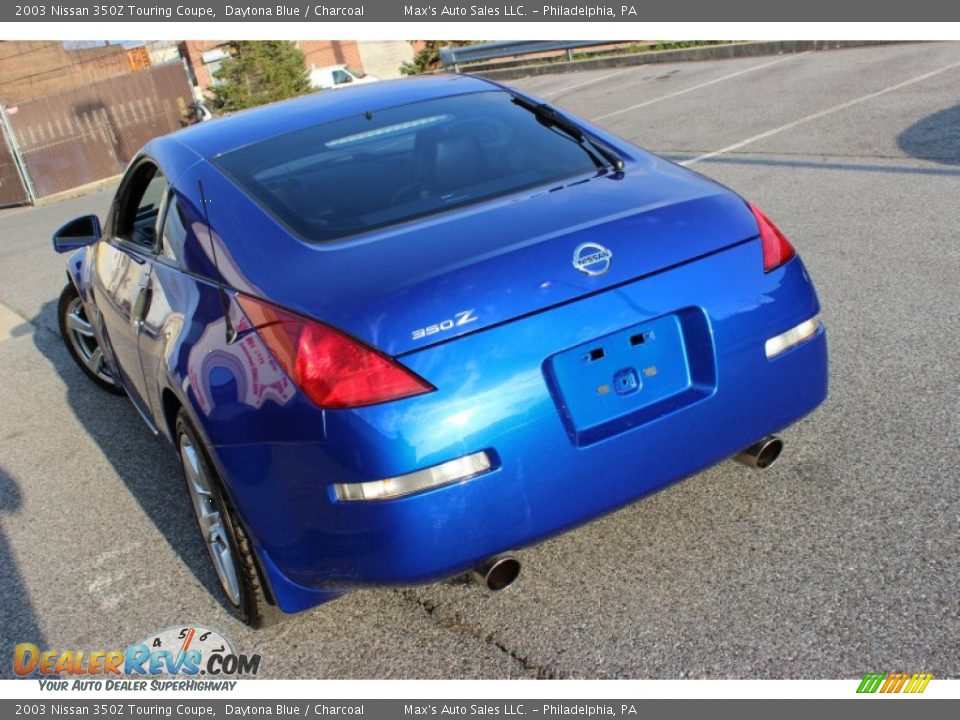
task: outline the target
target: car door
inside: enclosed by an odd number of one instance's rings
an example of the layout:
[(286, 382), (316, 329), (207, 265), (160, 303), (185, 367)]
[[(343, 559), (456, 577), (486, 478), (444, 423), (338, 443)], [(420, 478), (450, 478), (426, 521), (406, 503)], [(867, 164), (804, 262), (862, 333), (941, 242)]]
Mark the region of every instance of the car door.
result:
[(193, 372), (190, 382), (202, 413), (210, 408), (207, 402), (209, 383), (204, 370), (210, 360), (215, 362), (220, 355), (214, 348), (228, 336), (219, 283), (208, 277), (204, 270), (209, 268), (204, 244), (196, 234), (200, 230), (206, 237), (206, 222), (202, 209), (179, 189), (172, 187), (166, 200), (156, 254), (148, 285), (148, 301), (142, 320), (139, 337), (139, 348), (142, 368), (147, 381), (148, 400), (159, 423), (165, 418), (162, 390), (166, 382), (181, 386), (188, 372)]
[(167, 183), (158, 166), (148, 159), (142, 159), (128, 170), (107, 224), (105, 241), (98, 248), (93, 275), (94, 294), (105, 334), (122, 383), (132, 401), (145, 419), (151, 418), (148, 395), (138, 347), (141, 324), (149, 303), (149, 281), (153, 267), (158, 229)]

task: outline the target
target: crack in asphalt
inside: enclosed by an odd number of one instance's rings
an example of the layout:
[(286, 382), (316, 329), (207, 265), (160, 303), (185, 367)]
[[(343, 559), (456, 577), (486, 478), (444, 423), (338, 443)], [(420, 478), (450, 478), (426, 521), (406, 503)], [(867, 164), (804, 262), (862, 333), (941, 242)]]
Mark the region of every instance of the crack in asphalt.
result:
[(527, 657), (521, 655), (478, 625), (467, 623), (463, 623), (453, 618), (443, 616), (437, 612), (439, 605), (427, 599), (419, 597), (414, 591), (409, 589), (399, 591), (401, 597), (422, 610), (437, 626), (456, 634), (462, 635), (476, 639), (495, 648), (515, 661), (524, 671), (533, 675), (537, 679), (556, 679), (561, 676), (557, 671), (548, 665), (541, 665), (533, 662)]

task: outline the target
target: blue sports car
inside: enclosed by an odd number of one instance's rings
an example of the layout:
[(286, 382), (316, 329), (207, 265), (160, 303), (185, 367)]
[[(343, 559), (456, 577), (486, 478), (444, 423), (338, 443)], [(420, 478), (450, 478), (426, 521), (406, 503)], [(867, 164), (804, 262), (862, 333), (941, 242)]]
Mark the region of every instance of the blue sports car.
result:
[(774, 462), (783, 443), (773, 434), (815, 409), (827, 394), (827, 349), (814, 286), (793, 247), (764, 214), (732, 191), (513, 89), (470, 76), (437, 76), (365, 85), (347, 91), (300, 98), (191, 127), (150, 142), (129, 166), (104, 224), (91, 215), (67, 223), (52, 238), (57, 252), (72, 252), (58, 311), (66, 348), (93, 382), (129, 397), (152, 432), (166, 436), (180, 457), (198, 523), (228, 603), (241, 620), (258, 627), (280, 614), (301, 611), (359, 586), (424, 583), (468, 572), (491, 591), (509, 586), (521, 568), (511, 551), (582, 524), (733, 455), (759, 468)]

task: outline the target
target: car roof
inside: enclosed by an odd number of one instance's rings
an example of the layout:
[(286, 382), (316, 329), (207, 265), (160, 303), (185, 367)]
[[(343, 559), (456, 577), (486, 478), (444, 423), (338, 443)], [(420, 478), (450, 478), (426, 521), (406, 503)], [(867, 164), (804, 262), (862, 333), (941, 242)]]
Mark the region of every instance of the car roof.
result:
[(320, 92), (244, 111), (225, 117), (197, 124), (157, 139), (148, 146), (148, 151), (155, 151), (168, 144), (181, 144), (206, 160), (234, 149), (289, 132), (371, 111), (432, 99), (495, 89), (496, 85), (481, 79), (463, 75), (443, 75), (416, 76), (418, 77), (356, 85), (337, 92)]

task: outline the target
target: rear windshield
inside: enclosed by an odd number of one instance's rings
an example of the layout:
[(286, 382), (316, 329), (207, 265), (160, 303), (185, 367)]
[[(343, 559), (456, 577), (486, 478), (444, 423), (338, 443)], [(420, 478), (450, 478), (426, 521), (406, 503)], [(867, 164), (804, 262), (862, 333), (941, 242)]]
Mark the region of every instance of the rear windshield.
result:
[(597, 173), (589, 154), (567, 135), (541, 124), (535, 115), (513, 103), (510, 95), (499, 90), (430, 100), (351, 117), (278, 136), (224, 154), (213, 161), (259, 203), (308, 241), (328, 241), (404, 222), (578, 175)]

